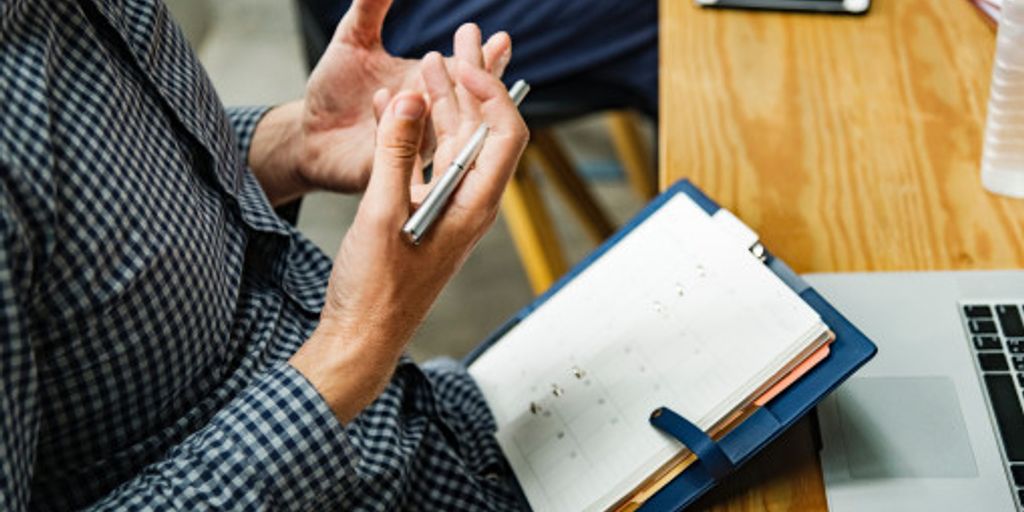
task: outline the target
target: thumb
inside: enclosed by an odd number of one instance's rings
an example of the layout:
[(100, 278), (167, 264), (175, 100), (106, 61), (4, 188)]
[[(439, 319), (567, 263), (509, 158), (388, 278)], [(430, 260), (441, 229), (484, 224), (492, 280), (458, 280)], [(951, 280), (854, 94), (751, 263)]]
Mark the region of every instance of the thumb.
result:
[(381, 43), (381, 35), (383, 23), (393, 0), (354, 0), (341, 21), (335, 35), (335, 39), (354, 43), (367, 48), (374, 47)]
[[(413, 92), (403, 92), (396, 95), (388, 104), (384, 111), (378, 128), (373, 168), (364, 201), (371, 208), (380, 208), (374, 214), (403, 223), (410, 209), (409, 182), (418, 157), (427, 115), (427, 102), (421, 94)], [(392, 215), (402, 217), (399, 219), (392, 219)]]

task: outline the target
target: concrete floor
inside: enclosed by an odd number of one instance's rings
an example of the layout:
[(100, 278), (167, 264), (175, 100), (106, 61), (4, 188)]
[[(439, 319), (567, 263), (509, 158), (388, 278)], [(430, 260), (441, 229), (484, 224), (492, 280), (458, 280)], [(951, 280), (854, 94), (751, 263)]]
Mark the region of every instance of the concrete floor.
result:
[[(292, 1), (282, 0), (168, 0), (169, 5), (195, 45), (224, 103), (228, 105), (274, 104), (300, 97), (304, 90), (305, 71)], [(504, 222), (499, 218), (493, 229), (486, 235), (461, 272), (447, 287), (410, 347), (410, 353), (419, 360), (439, 355), (462, 356), (513, 313), (529, 302), (532, 296)], [(642, 205), (615, 169), (614, 160), (600, 116), (568, 123), (558, 132), (575, 161), (591, 175), (595, 192), (617, 221), (622, 222)], [(315, 193), (305, 199), (299, 222), (299, 229), (327, 253), (334, 254), (355, 212), (359, 198), (325, 193)], [(544, 188), (571, 261), (579, 260), (593, 247), (556, 198)]]

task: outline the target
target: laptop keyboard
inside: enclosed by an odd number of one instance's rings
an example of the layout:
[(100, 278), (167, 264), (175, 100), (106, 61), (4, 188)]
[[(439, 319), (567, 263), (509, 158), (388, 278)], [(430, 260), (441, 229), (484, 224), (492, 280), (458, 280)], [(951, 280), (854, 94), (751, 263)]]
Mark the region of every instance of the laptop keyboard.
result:
[(1015, 486), (1019, 508), (1024, 506), (1024, 406), (1024, 312), (1020, 304), (1000, 303), (990, 304), (972, 303), (962, 305), (962, 316), (970, 337), (979, 370), (987, 392), (989, 405), (1002, 441), (1004, 459), (1011, 484)]

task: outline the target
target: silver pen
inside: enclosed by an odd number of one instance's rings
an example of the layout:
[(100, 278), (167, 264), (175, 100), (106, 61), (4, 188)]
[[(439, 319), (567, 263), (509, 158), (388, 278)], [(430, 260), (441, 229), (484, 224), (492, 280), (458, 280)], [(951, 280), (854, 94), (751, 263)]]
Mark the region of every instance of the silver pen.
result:
[[(439, 178), (419, 207), (410, 217), (404, 225), (402, 231), (412, 243), (418, 244), (436, 221), (454, 191), (467, 171), (472, 166), (482, 149), (490, 127), (482, 123), (472, 136), (468, 143)], [(524, 80), (519, 80), (509, 89), (509, 95), (517, 108), (531, 88)]]

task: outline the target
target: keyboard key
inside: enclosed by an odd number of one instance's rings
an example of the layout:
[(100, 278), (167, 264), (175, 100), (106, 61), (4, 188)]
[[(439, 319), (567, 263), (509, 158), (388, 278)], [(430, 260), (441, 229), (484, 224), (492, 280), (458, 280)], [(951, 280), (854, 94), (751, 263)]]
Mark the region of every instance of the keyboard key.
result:
[(1024, 354), (1024, 338), (1012, 338), (1007, 340), (1007, 348), (1011, 354)]
[(991, 318), (992, 314), (991, 310), (989, 306), (979, 305), (973, 306), (969, 305), (963, 307), (965, 315), (969, 318), (973, 319), (976, 318)]
[(1006, 371), (1009, 369), (1004, 353), (998, 352), (996, 353), (981, 353), (978, 355), (979, 363), (983, 371), (989, 372), (1000, 371)]
[(991, 320), (970, 320), (969, 327), (972, 334), (997, 334), (997, 330), (995, 322)]
[(1024, 372), (1024, 356), (1016, 356), (1012, 357), (1015, 370), (1019, 372)]
[(1017, 376), (1018, 382), (1021, 387), (1024, 388), (1024, 373), (1018, 373)]
[(1018, 398), (1014, 383), (1009, 375), (1001, 374), (986, 374), (984, 377), (992, 408), (1008, 459), (1012, 462), (1024, 462), (1024, 411)]
[(1013, 305), (999, 305), (996, 309), (1000, 325), (1002, 329), (1004, 336), (1011, 337), (1019, 337), (1024, 336), (1024, 322), (1021, 317), (1019, 306)]
[(1011, 471), (1016, 485), (1024, 487), (1024, 465), (1019, 464), (1011, 466)]
[(987, 335), (983, 335), (981, 336), (974, 336), (973, 339), (974, 345), (977, 350), (1002, 350), (1002, 344), (997, 336)]

